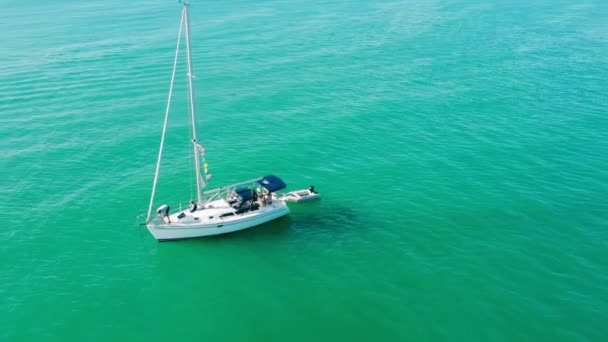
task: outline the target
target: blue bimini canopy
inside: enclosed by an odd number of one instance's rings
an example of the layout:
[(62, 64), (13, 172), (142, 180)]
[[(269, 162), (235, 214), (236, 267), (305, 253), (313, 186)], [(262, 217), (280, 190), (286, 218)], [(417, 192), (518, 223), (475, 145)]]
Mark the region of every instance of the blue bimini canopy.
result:
[(270, 192), (274, 192), (282, 189), (286, 187), (286, 185), (281, 179), (277, 177), (272, 175), (268, 175), (257, 181), (257, 183), (264, 187), (266, 189)]
[(247, 201), (252, 199), (252, 191), (250, 188), (246, 187), (242, 187), (234, 190), (237, 195), (242, 198), (243, 201)]

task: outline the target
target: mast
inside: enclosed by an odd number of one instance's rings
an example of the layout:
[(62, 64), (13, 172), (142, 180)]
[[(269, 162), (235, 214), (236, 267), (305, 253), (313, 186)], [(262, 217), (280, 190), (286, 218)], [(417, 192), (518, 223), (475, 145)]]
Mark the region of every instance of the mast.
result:
[(181, 36), (185, 14), (183, 10), (182, 13), (178, 35), (173, 68), (167, 102), (165, 115), (159, 150), (156, 167), (149, 207), (147, 214), (146, 221), (148, 223), (150, 219), (158, 178), (164, 143), (165, 136), (167, 127), (173, 88), (177, 66)]
[(188, 75), (189, 95), (192, 126), (193, 151), (194, 155), (195, 170), (197, 185), (197, 201), (201, 206), (203, 202), (201, 189), (202, 189), (199, 158), (197, 144), (198, 144), (196, 132), (196, 126), (195, 105), (193, 83), (192, 81), (193, 77), (191, 59), (191, 52), (189, 18), (188, 8), (189, 4), (187, 0), (184, 3), (185, 31), (186, 35), (186, 45), (187, 59)]

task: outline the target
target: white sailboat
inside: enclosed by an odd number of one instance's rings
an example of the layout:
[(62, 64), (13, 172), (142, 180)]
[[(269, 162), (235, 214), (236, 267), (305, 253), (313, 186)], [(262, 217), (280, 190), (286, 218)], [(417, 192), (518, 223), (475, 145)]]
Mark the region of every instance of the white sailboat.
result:
[[(190, 42), (189, 17), (189, 2), (185, 1), (182, 11), (170, 87), (153, 185), (146, 221), (146, 225), (151, 234), (159, 241), (176, 240), (222, 234), (250, 228), (289, 214), (289, 210), (283, 199), (276, 195), (276, 191), (285, 188), (285, 183), (277, 177), (270, 175), (235, 184), (228, 185), (217, 189), (202, 192), (208, 181), (207, 166), (204, 160), (204, 149), (197, 140), (194, 92)], [(179, 53), (182, 31), (185, 32), (188, 86), (191, 127), (191, 139), (193, 147), (197, 195), (196, 201), (192, 200), (188, 208), (171, 214), (169, 205), (161, 205), (154, 214), (152, 213), (162, 156)], [(204, 175), (201, 175), (201, 161), (203, 165)]]

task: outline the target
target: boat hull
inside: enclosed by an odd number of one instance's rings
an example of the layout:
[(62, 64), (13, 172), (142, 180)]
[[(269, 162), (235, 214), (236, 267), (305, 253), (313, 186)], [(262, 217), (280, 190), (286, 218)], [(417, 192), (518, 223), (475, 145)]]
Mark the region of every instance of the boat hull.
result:
[(160, 242), (165, 241), (188, 239), (224, 234), (246, 229), (254, 227), (287, 215), (289, 212), (289, 208), (282, 203), (279, 205), (267, 206), (262, 209), (242, 215), (238, 215), (229, 219), (219, 219), (212, 222), (206, 222), (198, 224), (191, 223), (187, 224), (174, 223), (168, 224), (148, 224), (147, 227), (151, 234)]

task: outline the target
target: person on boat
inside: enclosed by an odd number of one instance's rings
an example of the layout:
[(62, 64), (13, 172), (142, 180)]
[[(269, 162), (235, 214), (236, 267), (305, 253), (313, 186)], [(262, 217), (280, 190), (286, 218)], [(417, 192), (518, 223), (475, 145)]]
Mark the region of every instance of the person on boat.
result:
[(315, 189), (313, 185), (310, 185), (309, 189), (307, 190), (309, 190), (311, 194), (315, 194), (315, 192), (316, 194)]
[(169, 216), (170, 207), (169, 206), (165, 204), (158, 208), (157, 213), (167, 224), (171, 223)]
[(190, 213), (192, 213), (196, 211), (197, 209), (197, 205), (192, 199), (190, 202)]
[(265, 188), (263, 190), (263, 203), (266, 204), (270, 204), (272, 201), (272, 196), (269, 190)]

